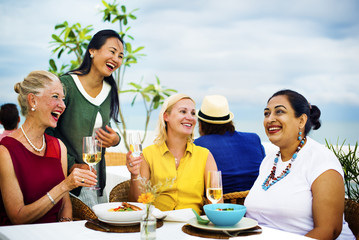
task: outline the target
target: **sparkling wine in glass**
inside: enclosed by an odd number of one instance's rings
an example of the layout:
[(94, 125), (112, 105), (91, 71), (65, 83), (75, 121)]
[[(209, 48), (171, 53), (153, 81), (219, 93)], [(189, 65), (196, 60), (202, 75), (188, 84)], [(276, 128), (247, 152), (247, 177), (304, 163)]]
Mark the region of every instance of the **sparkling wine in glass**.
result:
[(206, 195), (209, 200), (214, 204), (218, 202), (222, 197), (223, 193), (221, 171), (208, 171), (207, 180), (206, 191)]
[[(83, 137), (83, 161), (89, 165), (90, 169), (91, 172), (97, 163), (101, 161), (102, 151), (102, 142), (98, 140), (96, 140), (94, 136), (89, 136), (87, 137)], [(100, 188), (96, 186), (91, 186), (90, 189), (93, 190), (99, 190)]]
[(142, 146), (141, 142), (140, 133), (138, 132), (132, 132), (134, 133), (129, 133), (129, 137), (128, 139), (130, 147), (130, 151), (132, 152), (132, 156), (135, 157), (139, 157), (141, 155), (142, 151)]

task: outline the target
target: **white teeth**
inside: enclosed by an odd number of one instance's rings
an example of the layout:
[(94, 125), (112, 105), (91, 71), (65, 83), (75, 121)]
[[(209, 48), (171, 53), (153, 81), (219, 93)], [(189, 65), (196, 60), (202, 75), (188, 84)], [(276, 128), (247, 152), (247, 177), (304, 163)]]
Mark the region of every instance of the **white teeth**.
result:
[(193, 125), (191, 124), (182, 124), (189, 127), (190, 127)]
[(281, 128), (277, 127), (272, 127), (267, 129), (270, 131), (279, 130)]
[(58, 112), (52, 112), (53, 115), (60, 116), (60, 113)]
[(115, 65), (110, 63), (108, 63), (106, 64), (112, 68), (115, 68)]

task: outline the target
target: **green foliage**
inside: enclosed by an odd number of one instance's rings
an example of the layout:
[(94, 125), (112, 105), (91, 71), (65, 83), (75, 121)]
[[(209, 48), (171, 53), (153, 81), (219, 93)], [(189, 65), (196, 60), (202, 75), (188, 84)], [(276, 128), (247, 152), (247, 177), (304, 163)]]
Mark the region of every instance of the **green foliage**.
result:
[[(134, 37), (128, 34), (132, 27), (128, 26), (131, 20), (136, 20), (137, 18), (134, 13), (138, 8), (128, 12), (125, 5), (119, 5), (116, 0), (111, 3), (102, 0), (104, 9), (99, 11), (103, 14), (102, 20), (105, 22), (117, 23), (119, 28), (119, 34), (125, 43), (124, 50), (124, 56), (122, 65), (113, 75), (118, 87), (120, 96), (125, 93), (135, 93), (132, 103), (133, 106), (138, 96), (141, 96), (146, 110), (145, 126), (144, 128), (145, 134), (142, 140), (143, 143), (147, 134), (148, 126), (151, 115), (153, 111), (163, 104), (164, 98), (177, 90), (166, 88), (160, 85), (160, 79), (156, 76), (156, 84), (150, 84), (142, 83), (142, 79), (139, 83), (133, 82), (129, 82), (130, 89), (123, 90), (124, 78), (127, 67), (130, 67), (137, 63), (140, 58), (146, 56), (143, 52), (145, 46), (134, 47), (130, 41), (134, 41)], [(79, 66), (82, 60), (85, 51), (92, 37), (89, 33), (93, 30), (92, 25), (87, 26), (83, 28), (79, 22), (71, 25), (66, 21), (55, 26), (55, 31), (60, 31), (59, 35), (52, 34), (53, 41), (50, 42), (53, 48), (52, 53), (57, 55), (57, 59), (60, 59), (65, 52), (68, 55), (74, 56), (75, 59), (70, 61), (71, 64), (63, 64), (58, 68), (54, 59), (49, 59), (49, 71), (59, 76)], [(127, 149), (129, 149), (127, 141), (127, 133), (126, 120), (120, 105), (119, 113), (121, 124), (115, 123), (121, 135)]]
[(70, 70), (77, 68), (80, 64), (83, 56), (88, 44), (92, 37), (89, 33), (93, 30), (92, 25), (87, 26), (83, 28), (79, 22), (70, 26), (66, 20), (62, 24), (58, 24), (55, 26), (55, 30), (61, 30), (60, 35), (52, 34), (53, 41), (50, 42), (51, 46), (53, 46), (52, 52), (53, 54), (57, 53), (57, 59), (61, 58), (63, 53), (67, 51), (67, 54), (75, 54), (76, 59), (71, 61), (71, 65), (63, 64), (59, 70), (56, 65), (55, 60), (51, 59), (49, 62), (50, 66), (49, 71), (60, 76)]
[(340, 162), (342, 166), (344, 173), (344, 181), (346, 190), (346, 194), (348, 198), (353, 200), (359, 202), (359, 157), (357, 156), (358, 150), (358, 141), (353, 148), (349, 144), (347, 151), (343, 149), (345, 143), (345, 139), (341, 145), (338, 144), (338, 141), (335, 147), (326, 140), (326, 145), (336, 156)]

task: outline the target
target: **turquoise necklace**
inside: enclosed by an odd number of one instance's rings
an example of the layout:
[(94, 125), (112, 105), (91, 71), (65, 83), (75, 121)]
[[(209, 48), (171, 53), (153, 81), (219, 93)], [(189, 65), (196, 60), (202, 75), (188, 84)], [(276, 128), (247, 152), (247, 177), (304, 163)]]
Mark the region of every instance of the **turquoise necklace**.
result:
[(275, 177), (275, 174), (278, 161), (279, 161), (280, 151), (278, 151), (274, 160), (273, 168), (272, 169), (270, 173), (263, 183), (262, 186), (262, 188), (266, 191), (273, 185), (287, 176), (290, 172), (291, 167), (296, 158), (298, 153), (302, 147), (305, 142), (306, 138), (303, 138), (303, 140), (301, 140), (295, 152), (290, 160), (289, 164), (287, 166), (282, 172), (279, 176)]

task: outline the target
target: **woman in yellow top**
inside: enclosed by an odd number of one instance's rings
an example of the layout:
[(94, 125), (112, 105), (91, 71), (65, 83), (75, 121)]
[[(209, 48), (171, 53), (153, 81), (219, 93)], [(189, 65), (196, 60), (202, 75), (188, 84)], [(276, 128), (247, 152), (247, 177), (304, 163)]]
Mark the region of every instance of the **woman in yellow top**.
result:
[(163, 187), (160, 189), (161, 193), (155, 200), (154, 205), (159, 209), (163, 211), (178, 209), (191, 208), (195, 209), (199, 214), (203, 205), (203, 196), (205, 192), (205, 184), (208, 170), (218, 170), (215, 161), (208, 149), (194, 145), (193, 142), (194, 129), (197, 121), (196, 117), (195, 102), (189, 96), (182, 94), (175, 94), (166, 99), (161, 109), (157, 126), (157, 135), (153, 145), (146, 147), (140, 157), (133, 157), (130, 151), (127, 155), (127, 166), (131, 174), (131, 180), (129, 201), (136, 201), (141, 193), (140, 187), (141, 181), (137, 181), (140, 177), (149, 179), (153, 185), (160, 183), (165, 183), (167, 179), (174, 179), (174, 184), (169, 187)]

